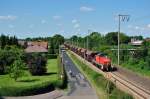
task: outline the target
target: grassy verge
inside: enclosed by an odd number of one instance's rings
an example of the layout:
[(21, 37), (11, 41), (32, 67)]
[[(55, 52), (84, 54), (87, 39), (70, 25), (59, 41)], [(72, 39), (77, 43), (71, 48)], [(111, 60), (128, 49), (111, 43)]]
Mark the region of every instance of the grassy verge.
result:
[(61, 86), (62, 82), (60, 78), (58, 69), (57, 59), (49, 59), (47, 65), (47, 74), (46, 74), (42, 76), (31, 76), (29, 72), (27, 71), (26, 70), (23, 76), (24, 77), (19, 78), (17, 82), (16, 82), (12, 79), (10, 78), (8, 74), (4, 75), (0, 75), (0, 95), (5, 96), (17, 96), (30, 95), (42, 93), (49, 91), (51, 91), (55, 89), (56, 88)]
[(142, 66), (144, 65), (136, 64), (138, 65), (133, 65), (126, 63), (120, 65), (123, 66), (121, 67), (127, 68), (127, 69), (132, 71), (142, 76), (149, 77), (150, 79), (150, 70), (148, 69), (142, 69), (141, 65)]
[[(134, 64), (131, 64), (131, 63), (127, 61), (128, 62), (124, 62), (120, 63), (120, 67), (127, 69), (130, 71), (131, 71), (137, 74), (145, 77), (150, 78), (150, 69), (146, 68), (144, 68), (145, 65), (139, 63), (139, 60), (137, 60), (138, 61)], [(112, 63), (117, 65), (117, 61), (115, 61)]]
[(133, 97), (126, 93), (125, 93), (122, 91), (116, 88), (114, 84), (110, 82), (106, 79), (100, 74), (97, 73), (90, 68), (78, 59), (72, 54), (69, 51), (68, 53), (69, 55), (73, 61), (77, 66), (80, 70), (86, 77), (90, 82), (94, 88), (95, 88), (98, 95), (100, 99), (108, 99), (106, 98), (113, 99), (133, 99)]

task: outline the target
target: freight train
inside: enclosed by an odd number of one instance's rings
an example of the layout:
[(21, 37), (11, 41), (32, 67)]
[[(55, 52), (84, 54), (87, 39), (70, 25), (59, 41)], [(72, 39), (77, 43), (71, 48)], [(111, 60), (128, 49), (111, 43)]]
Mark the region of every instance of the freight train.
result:
[(86, 49), (71, 45), (72, 44), (65, 43), (64, 46), (68, 49), (72, 51), (80, 56), (90, 62), (97, 67), (103, 71), (113, 71), (117, 69), (111, 65), (111, 59), (107, 57), (104, 53), (100, 52), (96, 52), (92, 51)]

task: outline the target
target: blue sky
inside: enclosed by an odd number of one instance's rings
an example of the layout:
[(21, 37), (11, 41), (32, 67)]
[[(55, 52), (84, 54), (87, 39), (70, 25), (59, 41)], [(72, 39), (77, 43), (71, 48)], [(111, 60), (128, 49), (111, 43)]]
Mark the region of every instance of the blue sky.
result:
[(33, 37), (37, 37), (41, 36), (43, 37), (48, 36), (52, 36), (57, 33), (58, 34), (64, 35), (65, 37), (69, 37), (76, 34), (77, 34), (82, 36), (87, 35), (88, 28), (92, 31), (96, 31), (105, 34), (112, 31), (117, 31), (118, 27), (118, 19), (117, 15), (120, 14), (128, 14), (131, 16), (129, 22), (122, 22), (121, 25), (121, 31), (126, 33), (128, 35), (142, 35), (145, 37), (150, 37), (150, 0), (0, 0), (0, 33), (2, 33), (8, 35), (15, 35), (20, 38)]

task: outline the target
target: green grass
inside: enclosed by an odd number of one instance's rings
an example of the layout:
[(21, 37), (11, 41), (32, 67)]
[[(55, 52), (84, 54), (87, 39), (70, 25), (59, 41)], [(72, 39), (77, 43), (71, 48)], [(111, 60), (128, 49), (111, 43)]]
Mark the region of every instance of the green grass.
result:
[(31, 74), (27, 71), (25, 71), (24, 75), (20, 78), (19, 78), (17, 82), (15, 81), (13, 80), (15, 79), (10, 78), (8, 74), (4, 75), (0, 75), (0, 95), (5, 96), (12, 96), (29, 95), (36, 94), (39, 90), (40, 89), (41, 91), (45, 91), (45, 89), (48, 90), (52, 90), (56, 87), (61, 83), (61, 81), (59, 77), (58, 72), (57, 59), (49, 59), (47, 65), (47, 75), (39, 76), (31, 76)]
[(138, 64), (132, 65), (127, 63), (123, 63), (122, 65), (121, 63), (121, 66), (128, 69), (129, 70), (133, 71), (133, 72), (138, 74), (142, 76), (149, 77), (150, 79), (150, 70), (148, 69), (141, 69), (141, 68)]
[[(73, 61), (77, 66), (80, 70), (86, 77), (90, 82), (94, 88), (95, 88), (99, 98), (102, 99), (107, 99), (109, 95), (109, 99), (132, 99), (134, 98), (130, 95), (116, 88), (115, 85), (106, 79), (100, 74), (98, 74), (98, 73), (94, 71), (78, 59), (72, 54), (69, 52), (68, 54), (71, 58)], [(109, 94), (107, 93), (108, 91), (109, 93)]]

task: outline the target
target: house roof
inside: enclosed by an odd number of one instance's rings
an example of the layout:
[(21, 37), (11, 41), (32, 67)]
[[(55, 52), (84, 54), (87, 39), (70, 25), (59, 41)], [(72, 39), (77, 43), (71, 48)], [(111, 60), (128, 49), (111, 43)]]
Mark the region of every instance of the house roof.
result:
[(31, 41), (27, 43), (27, 46), (36, 46), (34, 45), (38, 46), (41, 46), (47, 49), (48, 49), (48, 42), (42, 41)]
[(28, 46), (25, 50), (26, 53), (41, 52), (44, 52), (42, 53), (47, 52), (48, 52), (48, 48), (47, 50), (45, 47), (37, 45), (32, 45), (34, 46)]

